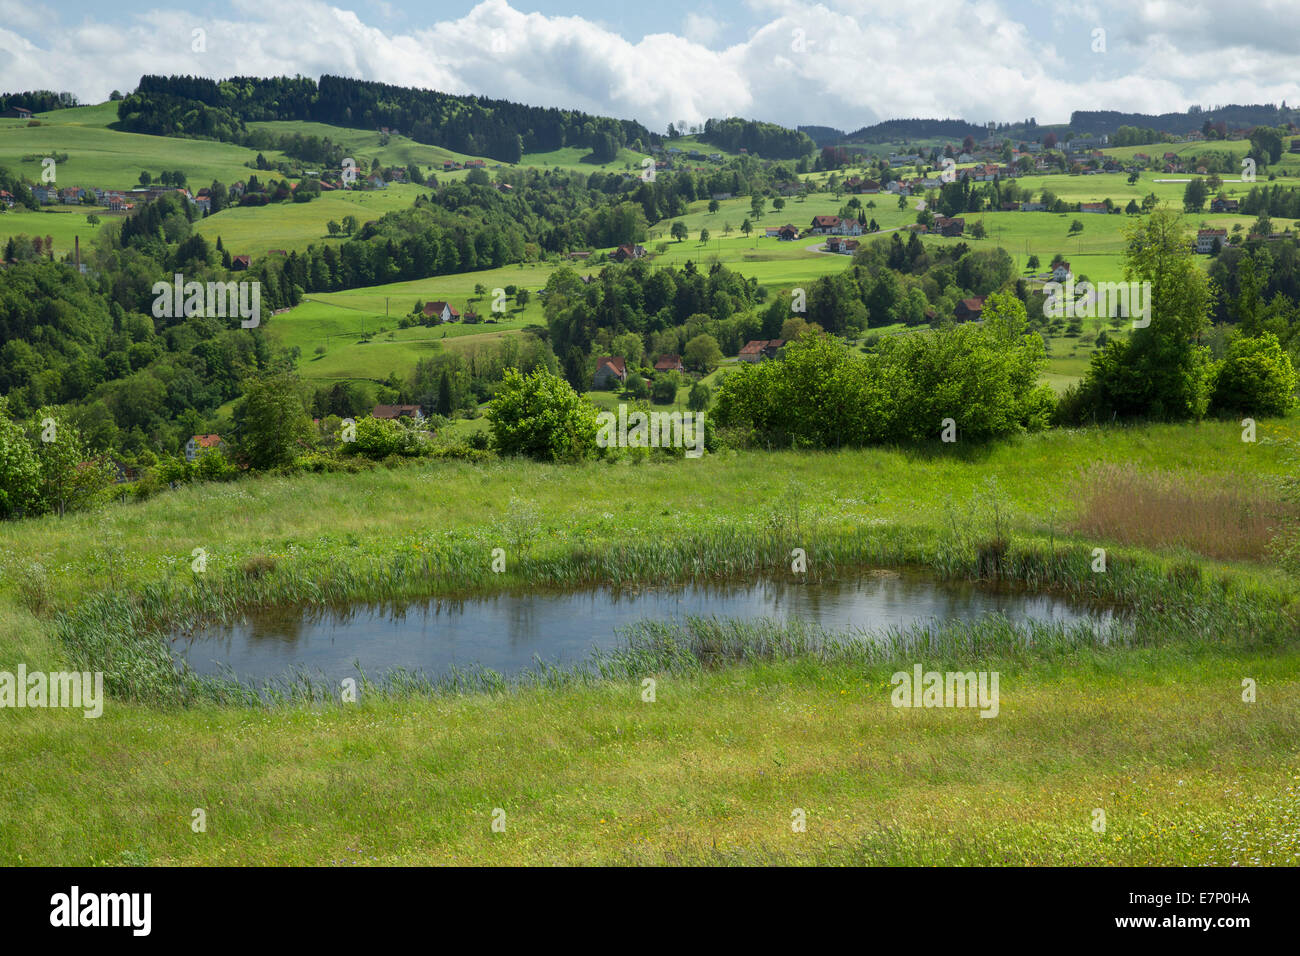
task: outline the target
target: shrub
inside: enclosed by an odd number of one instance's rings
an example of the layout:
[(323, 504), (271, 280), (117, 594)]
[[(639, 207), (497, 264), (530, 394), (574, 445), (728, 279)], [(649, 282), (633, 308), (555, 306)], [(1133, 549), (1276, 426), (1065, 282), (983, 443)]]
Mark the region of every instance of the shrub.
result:
[(954, 418), (961, 440), (982, 440), (1046, 427), (1055, 401), (1050, 389), (1036, 382), (1045, 358), (1041, 337), (1025, 333), (1025, 308), (1014, 296), (994, 294), (985, 303), (985, 321), (937, 331), (887, 337), (881, 341), (877, 355), (852, 353), (841, 340), (815, 333), (787, 346), (784, 359), (746, 366), (731, 374), (719, 389), (715, 413), (719, 424), (728, 429), (750, 430), (769, 444), (809, 447), (833, 447), (921, 441), (938, 437), (944, 418)]
[(645, 400), (649, 395), (649, 389), (645, 380), (639, 372), (634, 370), (628, 375), (624, 393), (626, 397), (636, 400)]
[(657, 404), (671, 404), (675, 402), (680, 383), (680, 378), (676, 372), (666, 372), (657, 376), (650, 389), (652, 401)]
[(1241, 412), (1268, 415), (1283, 415), (1294, 405), (1297, 376), (1290, 359), (1273, 333), (1265, 333), (1257, 338), (1239, 337), (1230, 343), (1227, 354), (1216, 376), (1211, 406), (1212, 410), (1222, 412)]
[(579, 395), (563, 378), (539, 367), (526, 376), (512, 368), (507, 371), (487, 411), (494, 446), (502, 455), (522, 455), (542, 461), (572, 461), (587, 457), (595, 450), (597, 428), (594, 407)]
[(25, 511), (35, 499), (40, 483), (40, 467), (33, 449), (22, 427), (9, 419), (7, 412), (7, 399), (0, 396), (0, 519)]
[(392, 419), (381, 419), (365, 418), (356, 422), (356, 440), (348, 442), (343, 446), (349, 451), (376, 460), (398, 454), (406, 442), (402, 426)]

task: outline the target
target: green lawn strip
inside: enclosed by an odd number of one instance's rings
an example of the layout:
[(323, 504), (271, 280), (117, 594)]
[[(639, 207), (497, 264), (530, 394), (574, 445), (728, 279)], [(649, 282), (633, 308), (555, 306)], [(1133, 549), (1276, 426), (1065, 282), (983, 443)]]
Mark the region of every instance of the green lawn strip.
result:
[[(266, 712), (205, 708), (172, 713), (113, 703), (97, 722), (50, 711), (7, 712), (0, 781), (11, 797), (0, 809), (0, 858), (7, 863), (152, 864), (727, 863), (1215, 865), (1300, 862), (1295, 816), (1300, 810), (1300, 687), (1293, 654), (1167, 650), (1092, 652), (1065, 661), (1000, 664), (1000, 716), (988, 721), (972, 710), (896, 710), (889, 704), (889, 671), (828, 667), (796, 661), (730, 667), (685, 678), (659, 677), (655, 703), (642, 703), (638, 684), (611, 682), (567, 689)], [(1258, 680), (1258, 702), (1241, 702), (1241, 677)], [(195, 808), (206, 812), (207, 833), (190, 829)], [(806, 813), (807, 833), (791, 830), (794, 809)], [(505, 833), (490, 831), (496, 808), (506, 811)], [(1091, 829), (1097, 808), (1106, 811), (1106, 833)]]

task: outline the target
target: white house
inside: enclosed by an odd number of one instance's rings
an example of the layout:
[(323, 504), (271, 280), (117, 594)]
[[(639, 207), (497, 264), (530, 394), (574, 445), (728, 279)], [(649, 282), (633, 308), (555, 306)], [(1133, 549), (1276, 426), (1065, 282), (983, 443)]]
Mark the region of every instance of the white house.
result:
[(1200, 229), (1197, 234), (1196, 243), (1196, 251), (1201, 254), (1213, 254), (1216, 240), (1221, 248), (1227, 244), (1228, 231), (1224, 229)]

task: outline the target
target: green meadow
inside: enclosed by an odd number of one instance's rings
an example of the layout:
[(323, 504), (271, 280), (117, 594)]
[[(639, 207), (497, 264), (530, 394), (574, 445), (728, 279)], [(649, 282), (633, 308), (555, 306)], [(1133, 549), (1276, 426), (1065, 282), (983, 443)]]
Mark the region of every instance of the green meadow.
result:
[(212, 243), (220, 236), (224, 247), (234, 254), (264, 255), (272, 249), (303, 252), (310, 245), (345, 241), (345, 236), (329, 237), (327, 223), (332, 220), (340, 223), (348, 215), (355, 216), (359, 224), (378, 219), (387, 213), (410, 208), (418, 194), (429, 192), (425, 188), (409, 184), (389, 184), (387, 188), (376, 190), (340, 190), (324, 192), (317, 199), (304, 203), (288, 202), (265, 206), (229, 207), (196, 223), (196, 230)]
[[(368, 171), (374, 159), (378, 159), (383, 166), (406, 166), (414, 164), (420, 167), (422, 172), (428, 172), (427, 166), (440, 178), (464, 178), (465, 170), (443, 173), (442, 164), (449, 160), (463, 163), (475, 157), (432, 145), (422, 144), (401, 135), (390, 135), (386, 138), (377, 130), (360, 130), (307, 121), (262, 121), (247, 124), (251, 130), (264, 130), (280, 135), (296, 134), (326, 138), (344, 147), (361, 168)], [(495, 162), (489, 160), (489, 167)]]
[[(116, 119), (114, 103), (111, 118), (98, 106), (39, 114), (40, 127), (30, 127), (23, 120), (0, 119), (0, 164), (36, 182), (41, 182), (42, 165), (39, 157), (57, 152), (68, 154), (68, 161), (56, 167), (57, 185), (126, 189), (137, 185), (140, 171), (148, 171), (156, 177), (162, 170), (183, 170), (194, 190), (216, 179), (227, 184), (246, 179), (257, 171), (245, 164), (254, 162), (257, 153), (235, 144), (117, 132), (102, 124)], [(271, 150), (267, 158), (279, 159), (283, 156)], [(38, 158), (22, 161), (28, 154)]]
[[(115, 216), (101, 209), (85, 209), (81, 207), (55, 206), (44, 207), (37, 213), (17, 206), (0, 214), (0, 244), (14, 236), (20, 235), (53, 237), (56, 258), (73, 252), (75, 239), (79, 238), (83, 247), (83, 258), (99, 229), (107, 222)], [(96, 214), (100, 217), (100, 224), (92, 225), (87, 221), (87, 215)]]
[(599, 164), (586, 160), (592, 151), (584, 147), (564, 147), (555, 150), (525, 153), (519, 165), (541, 168), (551, 168), (588, 174), (598, 171), (603, 172), (626, 172), (640, 174), (646, 154), (638, 153), (626, 148), (620, 149), (615, 159), (607, 163)]
[[(884, 569), (906, 563), (977, 576), (979, 537), (1000, 527), (1009, 540), (1003, 573), (1094, 594), (1133, 609), (1135, 631), (1114, 646), (1060, 634), (1026, 647), (990, 626), (937, 632), (927, 648), (884, 657), (741, 643), (721, 657), (695, 642), (630, 656), (604, 677), (539, 679), (490, 689), (364, 687), (360, 702), (154, 704), (114, 696), (96, 721), (65, 711), (5, 710), (0, 767), (0, 858), (10, 865), (67, 864), (759, 863), (1064, 865), (1294, 865), (1300, 861), (1300, 669), (1296, 665), (1296, 585), (1256, 551), (1262, 540), (1239, 516), (1270, 500), (1269, 482), (1290, 467), (1278, 440), (1300, 438), (1300, 419), (1261, 422), (1260, 443), (1242, 443), (1236, 422), (1056, 431), (977, 448), (727, 453), (699, 459), (554, 466), (520, 462), (429, 462), (363, 473), (251, 478), (233, 485), (190, 485), (139, 504), (0, 526), (0, 659), (33, 669), (83, 665), (99, 609), (85, 602), (104, 591), (165, 617), (197, 602), (277, 601), (290, 594), (405, 600), (458, 582), (481, 591), (557, 580), (647, 582), (704, 576), (788, 574), (788, 548), (805, 543), (816, 574), (848, 573), (852, 556)], [(891, 672), (914, 662), (1001, 672), (1001, 709), (995, 721), (962, 710), (897, 710), (889, 705)], [(526, 552), (502, 581), (487, 571), (493, 546), (526, 539)], [(188, 572), (189, 554), (208, 549), (210, 588)], [(76, 608), (81, 625), (60, 639), (59, 615)], [(1089, 572), (1094, 546), (1108, 549), (1108, 573)], [(641, 701), (644, 676), (657, 679), (656, 702)], [(206, 810), (207, 832), (190, 829), (192, 809)], [(1000, 506), (997, 526), (980, 503), (992, 494)], [(1258, 684), (1256, 702), (1242, 700), (1243, 678)], [(507, 812), (506, 832), (491, 832), (495, 809)], [(806, 833), (791, 829), (795, 809), (807, 817)], [(1106, 811), (1105, 833), (1092, 829), (1096, 808)]]
[[(390, 374), (410, 375), (419, 359), (443, 347), (456, 347), (513, 333), (531, 324), (545, 324), (538, 292), (557, 266), (539, 262), (496, 269), (416, 280), (335, 293), (312, 294), (292, 311), (268, 318), (267, 331), (282, 346), (300, 349), (299, 371), (311, 381), (366, 380), (386, 380)], [(417, 301), (447, 301), (463, 313), (468, 305), (486, 321), (475, 324), (456, 323), (429, 327), (398, 328), (398, 320), (411, 311)], [(494, 290), (514, 285), (534, 293), (523, 309), (512, 299), (505, 300), (505, 313), (493, 314)], [(481, 299), (474, 290), (480, 283), (487, 291)]]

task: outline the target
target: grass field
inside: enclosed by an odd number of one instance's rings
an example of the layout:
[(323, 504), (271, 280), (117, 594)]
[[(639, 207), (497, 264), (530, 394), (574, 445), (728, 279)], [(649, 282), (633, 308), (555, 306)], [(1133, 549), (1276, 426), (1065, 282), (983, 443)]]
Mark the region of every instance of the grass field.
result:
[(344, 236), (330, 239), (326, 224), (331, 220), (341, 222), (348, 215), (354, 215), (360, 224), (379, 218), (387, 213), (409, 208), (417, 196), (429, 190), (411, 184), (390, 184), (385, 190), (345, 190), (322, 193), (318, 199), (305, 203), (288, 202), (259, 207), (232, 207), (204, 218), (196, 224), (196, 230), (213, 243), (220, 236), (223, 246), (235, 254), (265, 255), (271, 248), (302, 252), (310, 245), (346, 241)]
[(326, 138), (344, 147), (362, 169), (369, 170), (373, 160), (377, 158), (383, 166), (406, 166), (415, 163), (425, 174), (431, 170), (440, 178), (464, 178), (466, 170), (444, 172), (441, 165), (448, 160), (464, 162), (475, 157), (431, 145), (418, 143), (404, 136), (390, 135), (385, 143), (379, 131), (354, 129), (307, 121), (261, 121), (247, 124), (251, 130), (264, 130), (280, 135), (296, 134)]
[[(42, 168), (39, 158), (24, 162), (22, 156), (68, 153), (67, 162), (56, 167), (57, 185), (124, 189), (138, 185), (139, 172), (147, 170), (156, 177), (163, 170), (184, 170), (193, 189), (217, 179), (227, 184), (248, 178), (255, 170), (244, 164), (255, 161), (256, 152), (234, 144), (117, 132), (104, 125), (116, 120), (116, 103), (39, 114), (40, 127), (29, 127), (24, 120), (0, 119), (0, 165), (40, 183)], [(265, 155), (272, 160), (284, 157), (272, 150)]]
[[(73, 252), (75, 239), (79, 237), (85, 254), (98, 229), (114, 216), (106, 211), (63, 206), (50, 206), (36, 212), (17, 206), (0, 214), (0, 244), (11, 237), (23, 234), (30, 236), (49, 236), (53, 238), (55, 256), (59, 257)], [(97, 212), (101, 221), (97, 226), (87, 222), (87, 216)]]
[[(313, 294), (290, 312), (275, 316), (267, 323), (268, 333), (282, 346), (301, 349), (300, 371), (309, 381), (384, 380), (393, 372), (408, 376), (419, 359), (436, 350), (471, 337), (475, 340), (507, 334), (531, 324), (545, 324), (538, 292), (556, 266), (537, 263), (398, 283), (336, 293)], [(496, 322), (398, 329), (398, 320), (415, 306), (416, 301), (448, 301), (460, 312), (469, 304), (483, 319), (496, 318)], [(508, 299), (506, 313), (495, 317), (491, 311), (493, 290), (511, 285), (526, 288), (534, 294), (524, 309)], [(473, 289), (481, 283), (488, 291), (480, 300)], [(366, 343), (359, 340), (367, 333), (373, 337)], [(319, 347), (325, 348), (325, 354), (315, 354)]]
[[(724, 529), (782, 529), (816, 545), (855, 532), (883, 554), (920, 553), (993, 482), (1015, 546), (1075, 550), (1108, 547), (1114, 574), (1150, 600), (1224, 601), (1221, 611), (1166, 607), (1151, 623), (1192, 614), (1185, 638), (1125, 648), (932, 650), (933, 658), (1002, 672), (1001, 717), (982, 721), (969, 711), (895, 710), (888, 705), (890, 665), (781, 656), (657, 672), (657, 702), (643, 704), (634, 678), (427, 696), (364, 695), (361, 704), (157, 707), (111, 699), (97, 722), (56, 711), (4, 710), (0, 782), (14, 798), (0, 803), (0, 858), (9, 864), (238, 863), (508, 863), (1295, 864), (1300, 856), (1293, 820), (1300, 807), (1300, 680), (1294, 633), (1260, 631), (1268, 606), (1296, 608), (1295, 582), (1264, 562), (1216, 558), (1191, 539), (1123, 546), (1123, 526), (1079, 532), (1092, 468), (1107, 466), (1260, 489), (1288, 466), (1273, 438), (1300, 437), (1300, 419), (1263, 422), (1263, 444), (1242, 444), (1236, 423), (1059, 431), (973, 450), (734, 454), (637, 466), (432, 463), (362, 474), (259, 478), (234, 485), (189, 486), (136, 506), (0, 525), (0, 655), (33, 668), (54, 668), (67, 654), (53, 634), (54, 615), (103, 589), (138, 591), (166, 578), (181, 587), (190, 550), (203, 545), (223, 587), (272, 593), (297, 581), (368, 580), (369, 568), (397, 573), (401, 555), (425, 545), (475, 561), (527, 516), (532, 551), (503, 587), (568, 561), (623, 574), (641, 529), (657, 528), (642, 553), (674, 552), (706, 574), (728, 553), (750, 574), (773, 573), (781, 553), (750, 555)], [(269, 577), (240, 583), (240, 566), (256, 554), (270, 559)], [(1190, 565), (1205, 577), (1202, 586), (1159, 584), (1165, 567), (1182, 582)], [(1258, 682), (1258, 702), (1241, 702), (1242, 677)], [(190, 830), (192, 808), (207, 810), (207, 833)], [(489, 829), (495, 808), (507, 811), (506, 833)], [(807, 833), (791, 832), (794, 809), (806, 812)], [(1097, 807), (1108, 815), (1105, 835), (1090, 828)]]

